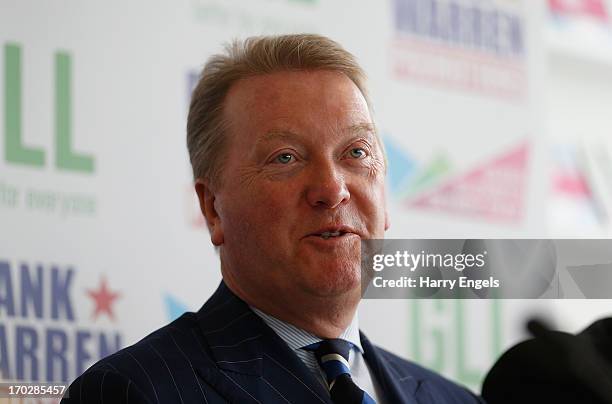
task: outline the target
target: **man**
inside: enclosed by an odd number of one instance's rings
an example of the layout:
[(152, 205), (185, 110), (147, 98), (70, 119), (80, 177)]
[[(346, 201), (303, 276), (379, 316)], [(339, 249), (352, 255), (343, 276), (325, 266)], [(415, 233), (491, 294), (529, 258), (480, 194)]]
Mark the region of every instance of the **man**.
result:
[(385, 158), (371, 115), (362, 72), (352, 55), (327, 38), (313, 35), (251, 38), (228, 48), (227, 54), (213, 57), (205, 67), (192, 97), (186, 135), (201, 209), (220, 257), (223, 282), (198, 313), (187, 313), (134, 345), (98, 362), (72, 384), (66, 403), (94, 402), (165, 403), (193, 402), (214, 403), (478, 403), (477, 397), (443, 378), (372, 345), (358, 329), (356, 310), (361, 297), (360, 270), (360, 240), (382, 238), (389, 225), (385, 204)]

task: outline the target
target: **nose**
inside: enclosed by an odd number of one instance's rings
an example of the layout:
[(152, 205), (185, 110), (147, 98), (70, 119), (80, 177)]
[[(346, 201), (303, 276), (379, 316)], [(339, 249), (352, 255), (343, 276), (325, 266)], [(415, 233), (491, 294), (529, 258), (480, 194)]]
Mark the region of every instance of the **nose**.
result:
[(350, 200), (350, 193), (347, 187), (344, 175), (331, 163), (312, 167), (313, 172), (310, 176), (309, 183), (306, 192), (306, 198), (309, 204), (314, 207), (320, 207), (329, 209), (333, 209)]

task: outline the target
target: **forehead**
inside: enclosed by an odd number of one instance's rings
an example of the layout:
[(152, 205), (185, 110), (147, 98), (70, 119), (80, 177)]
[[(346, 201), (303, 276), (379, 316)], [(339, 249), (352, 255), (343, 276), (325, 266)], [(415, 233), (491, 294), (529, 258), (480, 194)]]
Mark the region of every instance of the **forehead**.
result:
[(253, 76), (239, 81), (232, 86), (226, 98), (224, 108), (224, 117), (230, 128), (230, 132), (248, 132), (251, 137), (261, 135), (271, 130), (285, 130), (298, 132), (322, 130), (333, 131), (365, 123), (372, 123), (365, 99), (356, 85), (345, 75), (339, 72), (320, 70), (313, 71), (285, 71)]

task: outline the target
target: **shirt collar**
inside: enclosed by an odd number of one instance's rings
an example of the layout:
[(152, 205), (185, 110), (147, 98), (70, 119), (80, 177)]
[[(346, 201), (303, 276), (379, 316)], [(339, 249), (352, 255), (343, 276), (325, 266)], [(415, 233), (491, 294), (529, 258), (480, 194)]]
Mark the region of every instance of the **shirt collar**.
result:
[[(285, 341), (293, 350), (297, 350), (309, 345), (322, 341), (323, 339), (302, 329), (278, 319), (254, 307), (250, 306), (251, 310), (257, 315)], [(349, 326), (337, 338), (345, 340), (353, 344), (356, 349), (363, 354), (363, 350), (360, 339), (359, 331), (358, 316), (356, 312)]]

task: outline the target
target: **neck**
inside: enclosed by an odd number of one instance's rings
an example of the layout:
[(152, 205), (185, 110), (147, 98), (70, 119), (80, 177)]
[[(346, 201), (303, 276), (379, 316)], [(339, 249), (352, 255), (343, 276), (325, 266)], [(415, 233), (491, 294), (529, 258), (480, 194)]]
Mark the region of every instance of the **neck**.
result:
[(337, 338), (348, 328), (355, 315), (361, 295), (359, 289), (350, 291), (334, 296), (319, 296), (307, 295), (291, 290), (276, 290), (264, 295), (252, 293), (224, 276), (224, 281), (230, 290), (249, 305), (258, 309), (265, 313), (324, 339)]

